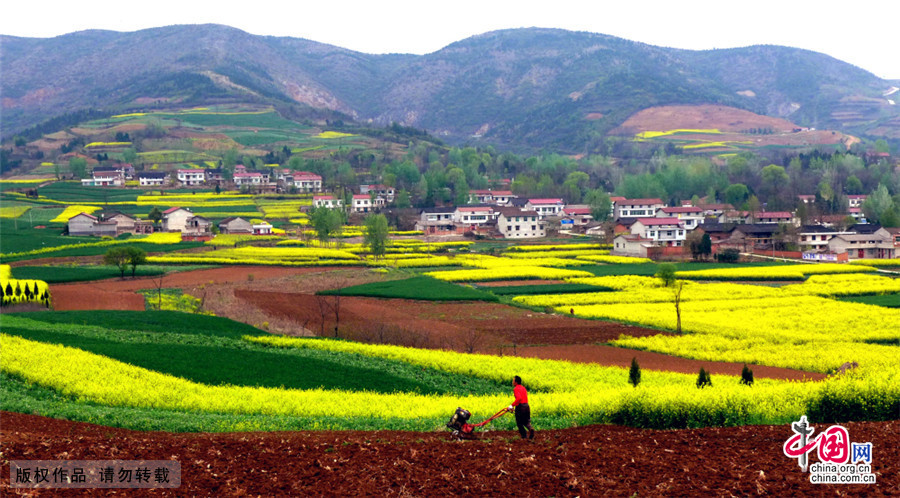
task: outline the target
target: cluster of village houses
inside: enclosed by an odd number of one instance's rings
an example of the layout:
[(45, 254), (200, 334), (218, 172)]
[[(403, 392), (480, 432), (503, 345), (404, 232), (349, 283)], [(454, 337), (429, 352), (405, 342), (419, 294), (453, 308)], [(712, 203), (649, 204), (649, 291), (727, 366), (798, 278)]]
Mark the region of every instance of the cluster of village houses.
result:
[[(851, 195), (849, 213), (820, 217), (815, 224), (802, 226), (799, 218), (792, 212), (754, 212), (740, 211), (727, 204), (708, 204), (668, 206), (660, 199), (631, 199), (611, 197), (611, 223), (601, 224), (592, 218), (590, 205), (565, 205), (561, 198), (521, 198), (508, 190), (471, 190), (468, 205), (428, 208), (421, 211), (414, 227), (426, 236), (464, 235), (468, 233), (511, 239), (536, 239), (546, 237), (549, 231), (566, 231), (600, 237), (613, 237), (612, 255), (658, 258), (682, 255), (690, 233), (697, 230), (709, 235), (714, 253), (727, 247), (746, 252), (773, 250), (777, 239), (784, 236), (784, 226), (790, 226), (793, 239), (804, 259), (832, 260), (900, 258), (900, 229), (867, 224), (860, 207), (866, 195)], [(251, 171), (238, 164), (233, 175), (233, 186), (252, 185), (256, 191), (283, 191), (290, 186), (295, 191), (313, 193), (313, 207), (345, 209), (352, 213), (376, 212), (394, 202), (395, 189), (382, 185), (361, 185), (350, 206), (345, 206), (341, 198), (323, 193), (321, 175), (278, 168), (267, 171)], [(154, 229), (153, 223), (120, 213), (109, 213), (97, 216), (82, 213), (69, 220), (69, 234), (74, 235), (116, 235), (124, 232), (147, 233)], [(173, 207), (163, 212), (159, 230), (178, 231), (187, 239), (208, 239), (212, 233), (212, 221), (185, 208)], [(229, 217), (216, 224), (220, 233), (267, 235), (273, 232), (269, 223), (252, 223), (240, 217)], [(181, 186), (223, 184), (222, 171), (215, 169), (181, 169), (176, 172)], [(100, 186), (121, 186), (132, 173), (125, 169), (98, 169), (85, 184)], [(136, 173), (140, 186), (160, 186), (170, 177), (165, 173)], [(857, 221), (851, 227), (841, 228), (849, 215)], [(799, 202), (812, 203), (815, 196), (799, 196)]]

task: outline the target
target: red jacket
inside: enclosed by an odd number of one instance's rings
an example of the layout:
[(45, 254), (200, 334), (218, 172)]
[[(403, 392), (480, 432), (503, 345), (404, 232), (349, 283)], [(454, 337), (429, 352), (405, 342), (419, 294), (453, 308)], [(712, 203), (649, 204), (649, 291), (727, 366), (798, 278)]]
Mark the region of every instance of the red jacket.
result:
[(515, 399), (511, 406), (516, 406), (520, 404), (528, 404), (527, 391), (523, 385), (517, 384), (513, 390)]

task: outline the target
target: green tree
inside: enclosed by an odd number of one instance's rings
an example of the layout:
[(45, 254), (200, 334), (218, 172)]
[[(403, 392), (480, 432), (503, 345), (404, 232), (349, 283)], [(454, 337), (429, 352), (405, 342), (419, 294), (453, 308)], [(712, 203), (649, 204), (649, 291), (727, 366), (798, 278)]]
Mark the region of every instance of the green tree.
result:
[(77, 178), (86, 178), (87, 174), (87, 162), (85, 158), (79, 157), (72, 157), (69, 161), (69, 166), (71, 173)]
[(749, 197), (749, 191), (746, 185), (739, 183), (729, 185), (725, 190), (724, 193), (725, 202), (737, 208), (741, 206)]
[(866, 216), (867, 220), (871, 223), (879, 223), (886, 213), (893, 209), (893, 200), (890, 195), (887, 188), (884, 184), (879, 184), (878, 188), (871, 194), (867, 198), (863, 203), (861, 207)]
[(115, 246), (109, 249), (108, 249), (104, 256), (104, 263), (115, 267), (120, 270), (120, 274), (121, 278), (124, 278), (124, 274), (130, 263), (130, 255), (127, 247), (120, 246)]
[(128, 148), (123, 151), (123, 159), (126, 163), (133, 164), (136, 162), (138, 157), (136, 151), (132, 148)]
[(601, 222), (606, 221), (609, 217), (611, 209), (611, 204), (610, 197), (603, 189), (594, 189), (588, 191), (583, 200), (590, 206), (591, 211), (591, 215), (595, 221)]
[(708, 386), (712, 387), (711, 379), (709, 373), (705, 369), (701, 367), (696, 384), (697, 387), (701, 389)]
[(310, 221), (319, 241), (326, 243), (330, 240), (331, 236), (339, 230), (344, 222), (342, 212), (336, 209), (331, 209), (323, 206), (313, 209), (309, 214)]
[(637, 387), (641, 380), (641, 371), (638, 363), (635, 356), (632, 360), (629, 372), (629, 382), (635, 387)]
[(136, 271), (136, 266), (147, 263), (147, 254), (143, 249), (131, 246), (125, 247), (127, 256), (127, 263), (131, 268), (133, 278), (135, 277)]
[(672, 263), (661, 263), (658, 267), (655, 276), (661, 280), (665, 287), (668, 287), (673, 284), (676, 280), (676, 266)]
[(741, 375), (741, 379), (740, 384), (745, 385), (751, 387), (754, 382), (753, 371), (748, 368), (747, 364), (744, 364)]
[(163, 216), (163, 214), (159, 207), (155, 206), (151, 208), (151, 209), (148, 215), (149, 220), (153, 221), (154, 225), (158, 226)]
[(365, 218), (365, 225), (366, 229), (364, 235), (364, 243), (369, 246), (371, 253), (377, 258), (385, 254), (388, 238), (388, 223), (386, 217), (382, 214), (371, 214)]
[(769, 195), (767, 197), (769, 209), (777, 209), (785, 203), (779, 194), (785, 190), (789, 183), (790, 178), (786, 172), (784, 167), (773, 164), (770, 164), (762, 169), (761, 174), (762, 185), (765, 192)]

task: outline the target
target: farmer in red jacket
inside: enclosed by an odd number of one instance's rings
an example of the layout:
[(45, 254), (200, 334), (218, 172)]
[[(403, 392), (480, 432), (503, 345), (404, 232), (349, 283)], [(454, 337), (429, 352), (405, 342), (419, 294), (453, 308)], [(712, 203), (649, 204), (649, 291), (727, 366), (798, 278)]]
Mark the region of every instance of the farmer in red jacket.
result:
[(516, 375), (513, 380), (513, 384), (514, 402), (506, 410), (510, 412), (515, 411), (515, 417), (519, 432), (522, 439), (526, 439), (526, 427), (528, 430), (527, 439), (534, 439), (535, 431), (531, 424), (530, 408), (528, 404), (527, 390), (522, 384), (520, 376)]

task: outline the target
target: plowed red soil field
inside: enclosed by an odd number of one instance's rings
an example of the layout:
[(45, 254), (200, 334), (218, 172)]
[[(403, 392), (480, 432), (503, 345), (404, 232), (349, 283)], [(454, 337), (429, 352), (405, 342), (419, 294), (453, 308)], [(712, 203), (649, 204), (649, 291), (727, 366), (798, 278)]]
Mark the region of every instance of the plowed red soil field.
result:
[[(479, 441), (451, 442), (447, 434), (380, 431), (183, 434), (132, 431), (2, 412), (0, 430), (2, 456), (0, 494), (31, 493), (35, 490), (9, 489), (9, 460), (177, 460), (181, 467), (181, 488), (165, 490), (118, 490), (124, 495), (181, 496), (356, 496), (599, 496), (900, 496), (900, 421), (843, 424), (849, 431), (851, 442), (873, 442), (872, 472), (876, 475), (876, 484), (810, 484), (809, 475), (801, 472), (796, 461), (783, 455), (782, 445), (792, 434), (788, 425), (665, 431), (599, 425), (559, 430), (539, 430), (534, 442), (521, 441), (512, 431), (483, 432)], [(43, 494), (94, 496), (97, 490), (49, 490)], [(826, 430), (827, 424), (812, 424), (817, 432)]]

